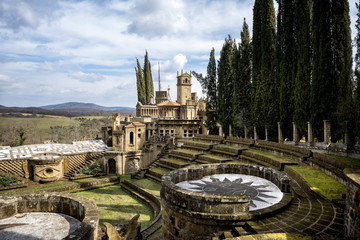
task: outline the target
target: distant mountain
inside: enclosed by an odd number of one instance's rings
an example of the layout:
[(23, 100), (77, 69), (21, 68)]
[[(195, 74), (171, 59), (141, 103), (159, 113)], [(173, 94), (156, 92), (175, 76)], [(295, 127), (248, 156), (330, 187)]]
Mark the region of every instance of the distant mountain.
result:
[(122, 110), (124, 109), (129, 110), (135, 110), (135, 108), (123, 107), (106, 107), (91, 103), (71, 102), (66, 102), (68, 103), (63, 103), (59, 104), (42, 106), (40, 108), (51, 110), (56, 110), (81, 109), (85, 109), (101, 111), (105, 111)]

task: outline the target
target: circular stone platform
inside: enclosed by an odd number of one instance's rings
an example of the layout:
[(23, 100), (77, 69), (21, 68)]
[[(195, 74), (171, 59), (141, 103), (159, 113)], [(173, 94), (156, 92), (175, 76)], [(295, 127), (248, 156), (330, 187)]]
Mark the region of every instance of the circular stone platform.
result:
[(249, 210), (252, 211), (261, 209), (266, 208), (275, 204), (281, 201), (283, 194), (279, 188), (274, 184), (266, 179), (254, 176), (247, 175), (241, 174), (217, 174), (215, 175), (207, 176), (201, 179), (197, 180), (185, 181), (177, 183), (176, 186), (180, 187), (184, 189), (196, 192), (204, 193), (208, 194), (231, 195), (247, 195), (251, 197), (250, 208)]
[(11, 217), (0, 220), (0, 239), (6, 240), (27, 239), (34, 239), (38, 240), (43, 239), (53, 239), (51, 240), (61, 239), (65, 238), (78, 228), (81, 224), (80, 221), (68, 215), (56, 213), (33, 212), (27, 213), (17, 214)]

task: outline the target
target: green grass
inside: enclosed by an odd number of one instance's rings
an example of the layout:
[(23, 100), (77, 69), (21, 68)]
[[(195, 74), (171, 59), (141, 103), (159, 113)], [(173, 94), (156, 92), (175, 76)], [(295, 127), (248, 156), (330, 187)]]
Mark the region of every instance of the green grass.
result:
[(186, 153), (194, 155), (199, 154), (199, 152), (186, 149), (177, 149), (172, 151), (177, 152), (179, 152)]
[(327, 154), (328, 156), (336, 159), (352, 167), (359, 167), (360, 165), (360, 159), (357, 159), (343, 156), (331, 154)]
[(290, 166), (293, 170), (297, 172), (304, 180), (308, 182), (312, 189), (319, 192), (324, 196), (330, 200), (335, 199), (341, 199), (342, 195), (346, 193), (346, 187), (333, 178), (320, 171), (315, 169), (310, 166)]
[(214, 145), (214, 143), (207, 142), (195, 141), (189, 141), (191, 144), (191, 142), (197, 144), (209, 146), (210, 145)]
[(179, 160), (164, 158), (166, 159), (161, 159), (164, 161), (176, 164), (181, 166), (189, 164), (187, 163)]
[(148, 190), (152, 193), (158, 196), (160, 196), (161, 184), (160, 184), (148, 179), (142, 179), (134, 181), (136, 184)]
[(102, 217), (99, 223), (108, 222), (114, 224), (120, 222), (121, 224), (126, 223), (134, 216), (137, 214), (140, 214), (139, 222), (140, 222), (142, 228), (148, 226), (153, 218), (153, 210), (148, 206), (130, 195), (121, 189), (120, 185), (117, 184), (101, 188), (73, 193), (74, 194), (88, 198), (96, 204), (100, 213)]
[(150, 168), (149, 170), (153, 171), (154, 172), (158, 173), (162, 175), (166, 175), (164, 174), (168, 173), (168, 171), (163, 169), (157, 168)]
[(245, 148), (234, 146), (224, 144), (220, 144), (216, 146), (227, 148), (239, 150), (243, 150)]
[(259, 155), (270, 158), (282, 163), (296, 163), (297, 161), (284, 157), (272, 154), (269, 153), (256, 150), (246, 150), (246, 151)]
[(222, 161), (227, 160), (229, 160), (229, 158), (226, 158), (215, 155), (209, 154), (205, 155), (203, 155), (204, 157), (218, 160)]

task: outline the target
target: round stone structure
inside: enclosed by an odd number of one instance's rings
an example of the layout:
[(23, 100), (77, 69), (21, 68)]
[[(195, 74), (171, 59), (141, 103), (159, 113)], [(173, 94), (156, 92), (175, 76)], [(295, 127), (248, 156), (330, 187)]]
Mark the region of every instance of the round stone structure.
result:
[(37, 154), (32, 158), (28, 160), (28, 166), (29, 178), (34, 181), (39, 182), (52, 182), (58, 180), (64, 176), (64, 169), (63, 165), (64, 157), (59, 155), (58, 153), (46, 153), (42, 154)]
[[(204, 164), (175, 170), (163, 176), (162, 180), (161, 199), (162, 211), (163, 235), (164, 239), (211, 239), (214, 235), (230, 226), (236, 225), (248, 220), (264, 217), (286, 206), (291, 202), (290, 189), (290, 178), (282, 172), (269, 168), (252, 165), (234, 164)], [(251, 194), (246, 195), (246, 191), (217, 191), (213, 189), (212, 182), (216, 182), (222, 179), (221, 185), (225, 185), (225, 188), (230, 189), (233, 182), (242, 180), (229, 180), (221, 174), (245, 176), (243, 175), (248, 175), (262, 178), (268, 180), (281, 190), (282, 194), (281, 200), (268, 207), (257, 210), (250, 211), (250, 204), (252, 204)], [(206, 188), (201, 186), (204, 191), (194, 191), (186, 187), (182, 187), (178, 183), (200, 180), (205, 184), (207, 178), (212, 179)], [(248, 187), (251, 183), (246, 181)]]
[[(59, 213), (66, 218), (64, 215), (77, 219), (81, 223), (76, 225), (75, 229), (73, 228), (64, 239), (82, 240), (83, 239), (97, 239), (98, 226), (99, 222), (99, 214), (96, 205), (86, 198), (69, 194), (49, 193), (44, 193), (37, 194), (18, 195), (10, 196), (4, 196), (0, 197), (0, 220), (5, 220), (14, 217), (22, 217), (29, 213), (47, 214), (50, 213)], [(0, 225), (1, 229), (7, 230), (9, 234), (6, 239), (12, 239), (11, 230), (12, 225), (8, 220), (4, 226)], [(23, 235), (24, 239), (33, 239), (31, 235)], [(44, 232), (44, 239), (51, 239)], [(13, 224), (14, 226), (19, 225), (18, 221)], [(24, 217), (24, 224), (31, 224), (26, 222)]]

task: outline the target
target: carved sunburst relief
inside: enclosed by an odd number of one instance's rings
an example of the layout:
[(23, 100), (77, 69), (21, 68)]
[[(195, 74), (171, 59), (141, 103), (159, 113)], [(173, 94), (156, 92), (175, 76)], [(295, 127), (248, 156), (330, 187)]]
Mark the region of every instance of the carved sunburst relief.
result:
[(214, 175), (203, 178), (204, 179), (189, 181), (176, 184), (182, 188), (190, 190), (196, 192), (200, 192), (209, 194), (230, 195), (241, 195), (245, 194), (251, 197), (250, 210), (255, 210), (267, 207), (272, 205), (280, 201), (283, 195), (281, 191), (271, 182), (261, 178), (257, 177), (239, 174), (221, 174), (217, 175)]

